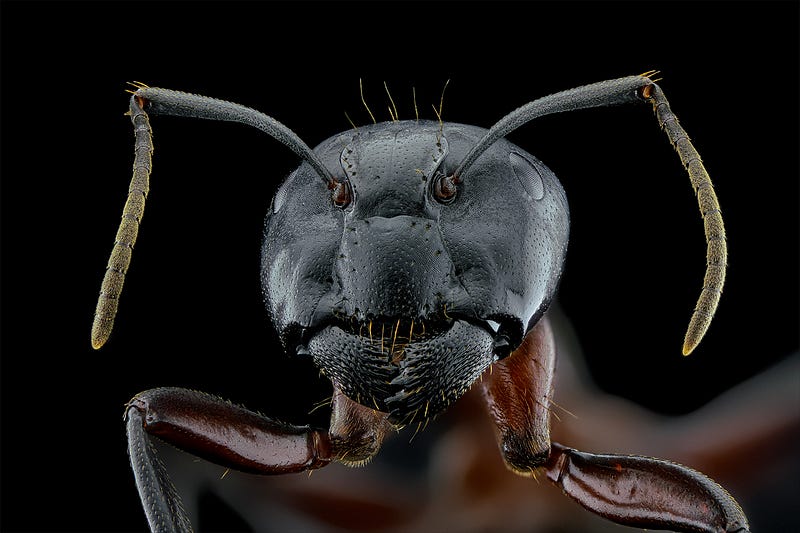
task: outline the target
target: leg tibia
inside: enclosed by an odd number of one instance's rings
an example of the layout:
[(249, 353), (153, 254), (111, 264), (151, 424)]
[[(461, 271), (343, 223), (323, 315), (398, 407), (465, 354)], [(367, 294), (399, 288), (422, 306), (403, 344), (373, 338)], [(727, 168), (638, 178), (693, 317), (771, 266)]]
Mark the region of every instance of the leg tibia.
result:
[(129, 454), (137, 488), (152, 533), (170, 533), (174, 532), (187, 533), (193, 530), (180, 498), (168, 475), (165, 467), (158, 455), (152, 441), (145, 432), (142, 413), (134, 409), (126, 412)]

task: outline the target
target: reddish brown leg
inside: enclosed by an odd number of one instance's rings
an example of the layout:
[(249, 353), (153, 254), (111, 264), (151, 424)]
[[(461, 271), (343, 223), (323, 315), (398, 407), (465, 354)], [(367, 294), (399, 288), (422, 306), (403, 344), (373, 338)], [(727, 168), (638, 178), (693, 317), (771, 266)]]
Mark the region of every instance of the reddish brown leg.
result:
[(126, 412), (129, 452), (138, 490), (152, 532), (184, 532), (193, 530), (175, 490), (150, 438), (155, 436), (185, 451), (226, 467), (257, 474), (283, 474), (320, 468), (335, 460), (347, 463), (357, 463), (370, 459), (379, 449), (387, 426), (386, 415), (356, 404), (337, 391), (334, 395), (332, 406), (333, 413), (330, 432), (282, 423), (204, 393), (177, 388), (159, 388), (140, 393), (129, 402)]
[(702, 473), (665, 460), (638, 456), (582, 453), (553, 442), (551, 457), (546, 466), (547, 477), (588, 510), (616, 522), (645, 529), (667, 529), (683, 532), (721, 533), (748, 532), (749, 526), (746, 517), (738, 504), (724, 489)]
[(491, 372), (484, 375), (482, 383), (484, 397), (496, 426), (501, 452), (507, 465), (518, 474), (529, 475), (539, 468), (543, 468), (548, 478), (572, 498), (588, 510), (614, 522), (638, 528), (663, 529), (691, 533), (729, 533), (750, 531), (747, 520), (739, 505), (725, 490), (706, 476), (689, 468), (664, 460), (646, 457), (625, 455), (600, 455), (582, 452), (549, 441), (549, 409), (555, 353), (555, 347), (550, 326), (546, 316), (528, 335), (520, 347), (510, 356), (494, 365)]
[(546, 461), (550, 452), (550, 407), (555, 359), (555, 344), (549, 320), (545, 316), (527, 335), (520, 346), (513, 354), (493, 365), (490, 370), (483, 374), (480, 384), (487, 406), (495, 424), (499, 446), (507, 466), (516, 473), (522, 475), (533, 475), (535, 469)]

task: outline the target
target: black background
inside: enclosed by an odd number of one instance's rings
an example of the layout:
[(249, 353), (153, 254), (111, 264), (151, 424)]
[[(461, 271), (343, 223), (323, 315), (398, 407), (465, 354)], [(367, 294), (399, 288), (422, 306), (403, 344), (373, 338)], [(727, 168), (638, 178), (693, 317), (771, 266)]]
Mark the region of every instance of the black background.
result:
[(660, 69), (666, 94), (714, 178), (727, 226), (730, 252), (728, 280), (718, 314), (700, 348), (689, 358), (680, 357), (682, 337), (702, 282), (705, 249), (700, 218), (689, 182), (647, 107), (608, 109), (545, 118), (512, 134), (510, 139), (539, 157), (561, 178), (570, 199), (573, 227), (561, 295), (600, 387), (663, 413), (685, 414), (798, 349), (798, 2), (448, 3), (54, 3), (2, 2), (2, 530), (137, 530), (145, 526), (127, 463), (122, 419), (123, 405), (135, 392), (158, 385), (179, 385), (208, 391), (297, 422), (312, 402), (299, 383), (314, 373), (284, 360), (263, 310), (257, 281), (262, 221), (276, 186), (298, 161), (277, 143), (243, 126), (159, 117), (153, 120), (157, 150), (150, 196), (114, 334), (105, 349), (91, 350), (89, 334), (96, 297), (126, 194), (133, 154), (125, 82), (132, 80), (227, 99), (260, 109), (292, 128), (311, 146), (350, 126), (345, 111), (358, 125), (370, 121), (359, 100), (360, 77), (368, 103), (381, 120), (388, 119), (385, 80), (403, 118), (413, 118), (412, 86), (423, 118), (432, 118), (446, 80), (443, 119), (488, 127), (513, 109), (537, 97), (590, 82)]

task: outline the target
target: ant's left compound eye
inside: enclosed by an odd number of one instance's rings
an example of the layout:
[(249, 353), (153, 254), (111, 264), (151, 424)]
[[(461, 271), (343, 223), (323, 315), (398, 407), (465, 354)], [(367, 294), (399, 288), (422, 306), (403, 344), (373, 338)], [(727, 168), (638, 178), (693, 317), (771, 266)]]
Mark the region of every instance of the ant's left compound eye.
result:
[(348, 206), (352, 199), (352, 192), (349, 180), (340, 181), (336, 180), (330, 182), (329, 187), (334, 205), (340, 208), (344, 208)]
[(453, 175), (446, 175), (441, 173), (434, 177), (433, 191), (435, 197), (441, 204), (447, 204), (453, 201), (456, 195), (457, 189), (457, 185), (460, 181)]
[(534, 200), (540, 200), (544, 197), (545, 191), (544, 184), (541, 173), (536, 164), (520, 154), (510, 151), (509, 156), (510, 163), (514, 173), (530, 198)]

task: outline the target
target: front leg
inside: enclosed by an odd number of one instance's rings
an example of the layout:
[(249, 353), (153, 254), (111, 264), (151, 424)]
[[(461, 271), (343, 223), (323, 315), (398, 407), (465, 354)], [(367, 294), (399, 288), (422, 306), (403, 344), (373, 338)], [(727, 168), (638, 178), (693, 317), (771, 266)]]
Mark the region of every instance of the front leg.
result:
[(526, 337), (522, 345), (509, 357), (497, 363), (484, 376), (481, 384), (484, 398), (496, 426), (500, 449), (507, 466), (519, 475), (528, 475), (543, 469), (548, 479), (588, 510), (614, 522), (638, 528), (663, 529), (689, 533), (742, 533), (750, 531), (747, 519), (736, 501), (721, 487), (703, 474), (689, 468), (664, 460), (640, 456), (584, 453), (549, 441), (549, 412), (556, 345), (546, 316)]
[(546, 461), (550, 453), (550, 420), (555, 360), (555, 341), (549, 321), (546, 316), (528, 333), (519, 348), (511, 355), (493, 365), (481, 378), (480, 387), (494, 425), (502, 456), (508, 468), (521, 476), (533, 476), (538, 468)]
[(724, 533), (749, 533), (749, 525), (741, 508), (729, 493), (705, 475), (682, 465), (655, 458), (626, 455), (585, 453), (553, 443), (551, 456), (545, 466), (547, 477), (568, 495), (588, 510), (615, 522), (645, 529), (667, 529), (683, 532)]
[(152, 532), (189, 532), (192, 528), (179, 496), (173, 486), (152, 442), (151, 434), (194, 455), (229, 468), (256, 474), (284, 474), (320, 468), (335, 460), (350, 464), (366, 461), (378, 452), (388, 425), (386, 415), (356, 404), (337, 391), (333, 395), (331, 431), (325, 431), (282, 423), (205, 393), (177, 388), (157, 388), (137, 394), (127, 405), (126, 417), (130, 459), (137, 487)]

